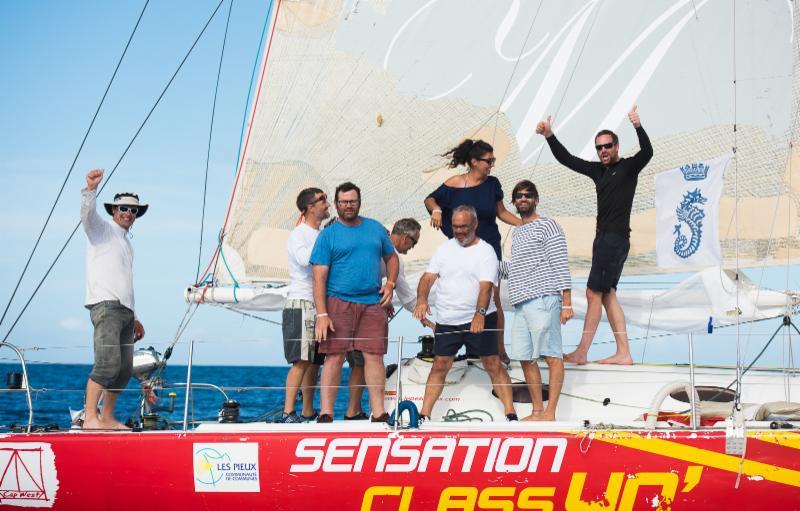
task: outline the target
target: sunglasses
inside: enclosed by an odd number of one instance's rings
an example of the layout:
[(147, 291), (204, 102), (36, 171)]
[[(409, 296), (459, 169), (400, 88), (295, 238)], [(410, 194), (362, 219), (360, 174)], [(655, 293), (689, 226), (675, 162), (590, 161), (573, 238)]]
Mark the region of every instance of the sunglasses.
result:
[(323, 193), (322, 195), (313, 201), (312, 201), (311, 205), (313, 205), (319, 202), (323, 202), (327, 201), (327, 195)]
[(534, 199), (535, 197), (533, 193), (531, 192), (520, 192), (516, 194), (514, 194), (513, 199), (516, 200), (522, 198), (530, 199)]
[(413, 236), (409, 235), (407, 235), (408, 238), (411, 242), (412, 243), (411, 248), (414, 248), (419, 241), (419, 238), (414, 238)]
[(122, 205), (116, 207), (118, 210), (123, 213), (128, 212), (135, 216), (137, 215), (139, 210), (138, 207), (133, 207)]
[(613, 148), (615, 144), (612, 141), (611, 143), (601, 144), (595, 145), (596, 151), (600, 151), (603, 149), (609, 149)]
[(492, 165), (495, 164), (496, 160), (495, 156), (490, 158), (477, 158), (478, 161), (482, 161), (488, 164), (488, 165)]

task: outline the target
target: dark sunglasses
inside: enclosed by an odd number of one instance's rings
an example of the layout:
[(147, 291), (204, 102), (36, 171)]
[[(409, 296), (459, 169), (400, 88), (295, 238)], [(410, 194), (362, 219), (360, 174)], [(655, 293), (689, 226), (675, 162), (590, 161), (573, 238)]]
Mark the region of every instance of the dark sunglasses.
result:
[(418, 242), (420, 240), (417, 238), (412, 237), (414, 236), (408, 235), (407, 236), (408, 238), (411, 242), (412, 243), (411, 248), (414, 248)]
[(139, 210), (138, 207), (133, 207), (122, 205), (116, 207), (118, 210), (123, 213), (128, 212), (135, 216), (137, 215)]
[(478, 161), (482, 161), (490, 165), (492, 165), (496, 162), (496, 158), (494, 157), (490, 157), (492, 158), (477, 158)]
[(612, 141), (611, 143), (601, 144), (599, 144), (595, 145), (596, 151), (600, 151), (603, 149), (609, 149), (613, 148), (615, 144)]
[(535, 197), (533, 193), (531, 192), (519, 192), (515, 194), (514, 193), (513, 199), (516, 200), (522, 198), (530, 199), (534, 199)]
[(327, 195), (323, 193), (321, 196), (313, 201), (312, 201), (311, 205), (313, 205), (319, 202), (323, 202), (327, 201)]

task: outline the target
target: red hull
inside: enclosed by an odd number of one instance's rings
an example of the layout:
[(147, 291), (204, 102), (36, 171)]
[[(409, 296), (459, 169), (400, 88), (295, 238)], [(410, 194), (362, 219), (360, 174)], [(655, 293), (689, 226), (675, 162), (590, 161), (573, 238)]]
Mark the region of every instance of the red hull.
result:
[(303, 428), (302, 432), (268, 431), (247, 432), (137, 433), (71, 433), (10, 435), (0, 439), (0, 509), (30, 506), (69, 510), (205, 509), (209, 510), (292, 509), (302, 510), (314, 508), (368, 510), (465, 509), (673, 510), (694, 509), (800, 509), (800, 434), (781, 432), (750, 433), (739, 488), (735, 488), (740, 457), (725, 454), (724, 431), (646, 433), (642, 432), (596, 431), (591, 439), (586, 432), (475, 431), (455, 430), (385, 432)]

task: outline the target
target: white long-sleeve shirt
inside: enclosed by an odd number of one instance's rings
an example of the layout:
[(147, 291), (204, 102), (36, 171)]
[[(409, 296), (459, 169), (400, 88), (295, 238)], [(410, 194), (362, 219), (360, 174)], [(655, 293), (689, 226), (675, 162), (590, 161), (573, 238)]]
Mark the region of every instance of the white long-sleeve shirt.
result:
[(93, 305), (102, 301), (118, 300), (121, 304), (135, 312), (135, 306), (133, 286), (133, 249), (128, 237), (128, 231), (112, 221), (110, 222), (100, 217), (96, 210), (96, 191), (83, 190), (80, 215), (88, 241), (86, 253), (86, 305)]

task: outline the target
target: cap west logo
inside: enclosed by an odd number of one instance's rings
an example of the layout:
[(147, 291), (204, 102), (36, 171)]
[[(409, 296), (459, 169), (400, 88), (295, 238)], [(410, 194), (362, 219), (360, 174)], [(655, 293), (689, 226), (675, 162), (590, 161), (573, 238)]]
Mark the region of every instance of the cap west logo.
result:
[(0, 443), (0, 505), (32, 507), (53, 507), (59, 484), (56, 473), (55, 464), (55, 457), (49, 444), (39, 443)]

